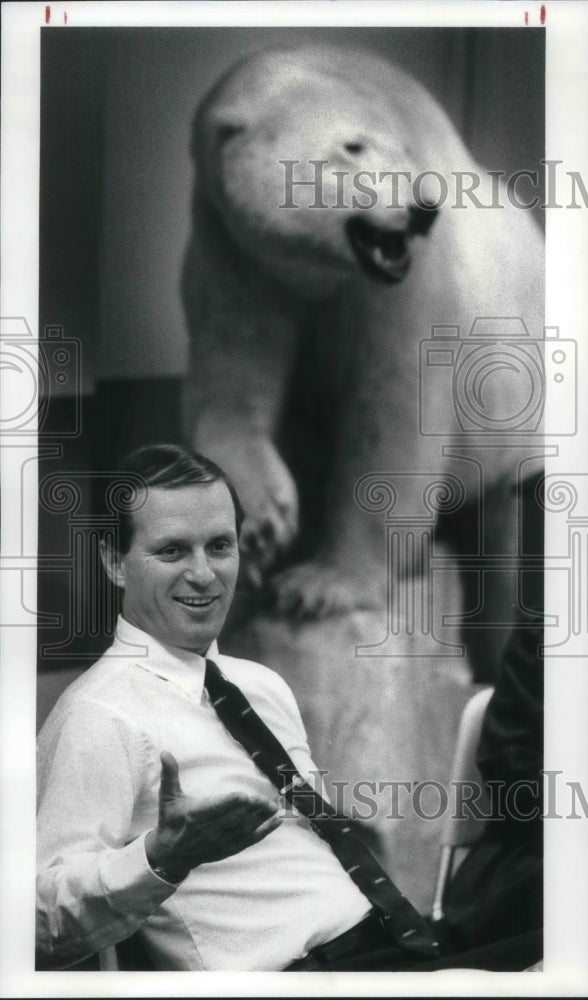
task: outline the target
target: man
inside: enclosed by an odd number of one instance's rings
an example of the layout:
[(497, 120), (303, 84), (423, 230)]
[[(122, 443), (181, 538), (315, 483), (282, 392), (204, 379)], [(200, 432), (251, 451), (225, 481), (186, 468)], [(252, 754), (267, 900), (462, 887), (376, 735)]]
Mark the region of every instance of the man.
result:
[(131, 935), (139, 929), (156, 966), (162, 969), (283, 969), (313, 947), (338, 936), (365, 918), (372, 908), (327, 845), (299, 815), (279, 816), (278, 791), (222, 725), (203, 688), (206, 654), (216, 661), (227, 678), (236, 682), (281, 741), (302, 774), (312, 782), (314, 769), (298, 709), (289, 688), (278, 675), (260, 665), (220, 655), (215, 643), (233, 599), (239, 565), (238, 532), (243, 515), (235, 492), (221, 471), (210, 462), (171, 446), (157, 446), (134, 453), (120, 471), (139, 474), (147, 485), (146, 503), (129, 518), (122, 518), (119, 551), (103, 545), (102, 558), (108, 577), (122, 592), (122, 611), (113, 645), (104, 656), (62, 695), (39, 737), (38, 890), (38, 947), (45, 964), (62, 967)]
[[(363, 862), (343, 864), (349, 828), (334, 821), (339, 849), (324, 837), (324, 828), (296, 808), (288, 811), (278, 805), (279, 790), (263, 769), (267, 750), (251, 753), (221, 718), (233, 694), (209, 695), (207, 687), (236, 685), (241, 717), (261, 718), (260, 726), (291, 764), (298, 782), (312, 794), (316, 775), (298, 708), (290, 689), (276, 673), (258, 664), (221, 655), (215, 643), (233, 599), (239, 565), (238, 534), (243, 515), (235, 490), (217, 465), (174, 446), (161, 445), (138, 450), (120, 470), (141, 477), (147, 487), (145, 502), (130, 516), (121, 516), (119, 547), (103, 544), (102, 557), (107, 576), (122, 593), (122, 612), (111, 649), (61, 696), (39, 736), (37, 927), (38, 968), (62, 968), (138, 932), (156, 969), (267, 970), (342, 968), (390, 969), (411, 966), (436, 952), (425, 924), (376, 867), (367, 883), (361, 880)], [(384, 917), (372, 897), (389, 888), (395, 912)]]

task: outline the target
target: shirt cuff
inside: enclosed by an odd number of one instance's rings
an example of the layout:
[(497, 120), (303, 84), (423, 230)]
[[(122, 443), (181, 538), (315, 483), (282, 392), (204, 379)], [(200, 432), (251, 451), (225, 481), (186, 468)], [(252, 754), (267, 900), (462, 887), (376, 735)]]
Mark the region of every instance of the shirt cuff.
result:
[(113, 851), (105, 861), (102, 874), (105, 890), (114, 908), (147, 915), (174, 893), (179, 883), (173, 884), (162, 879), (152, 869), (146, 855), (144, 834), (121, 849)]

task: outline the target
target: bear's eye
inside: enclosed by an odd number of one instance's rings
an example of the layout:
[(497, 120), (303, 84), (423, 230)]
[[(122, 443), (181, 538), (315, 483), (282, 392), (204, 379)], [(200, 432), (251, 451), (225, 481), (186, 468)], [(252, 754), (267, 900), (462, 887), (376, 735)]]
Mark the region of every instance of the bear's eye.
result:
[(218, 140), (221, 145), (223, 144), (242, 131), (243, 131), (243, 127), (239, 125), (223, 124), (218, 129)]
[(351, 154), (357, 154), (361, 153), (364, 149), (363, 143), (359, 142), (350, 142), (344, 144), (344, 149)]

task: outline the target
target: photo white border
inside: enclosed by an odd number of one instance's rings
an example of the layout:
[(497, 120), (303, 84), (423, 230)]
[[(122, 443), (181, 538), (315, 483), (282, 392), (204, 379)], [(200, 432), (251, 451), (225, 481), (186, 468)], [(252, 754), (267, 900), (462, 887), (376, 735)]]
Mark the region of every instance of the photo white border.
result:
[[(545, 822), (546, 944), (544, 972), (535, 974), (453, 971), (431, 974), (352, 973), (300, 974), (268, 973), (34, 973), (34, 933), (33, 929), (36, 645), (35, 629), (23, 619), (22, 626), (3, 629), (0, 692), (1, 811), (0, 822), (0, 997), (220, 996), (380, 996), (411, 995), (442, 996), (582, 996), (588, 989), (588, 821)], [(2, 17), (2, 316), (26, 316), (32, 331), (38, 329), (38, 264), (40, 33), (50, 7), (50, 25), (84, 25), (269, 26), (274, 25), (519, 27), (527, 11), (530, 30), (538, 30), (544, 6), (547, 49), (547, 156), (588, 178), (588, 136), (584, 127), (588, 94), (588, 4), (519, 2), (345, 2), (212, 2), (130, 3), (3, 3)], [(585, 211), (547, 210), (547, 325), (560, 326), (561, 336), (578, 339), (579, 425), (583, 433), (560, 441), (560, 455), (552, 471), (568, 468), (571, 473), (587, 470), (586, 450), (587, 404), (581, 388), (588, 385), (588, 346), (585, 328), (588, 311), (588, 229)], [(587, 660), (562, 657), (546, 660), (546, 769), (559, 770), (588, 789), (588, 692)], [(20, 460), (34, 456), (34, 439), (1, 448), (4, 569), (0, 581), (2, 606), (12, 605), (14, 574), (10, 572), (10, 557), (16, 555), (22, 508), (28, 526), (36, 524), (36, 483), (30, 479), (26, 496), (20, 497), (18, 471)], [(547, 599), (554, 583), (547, 572)]]

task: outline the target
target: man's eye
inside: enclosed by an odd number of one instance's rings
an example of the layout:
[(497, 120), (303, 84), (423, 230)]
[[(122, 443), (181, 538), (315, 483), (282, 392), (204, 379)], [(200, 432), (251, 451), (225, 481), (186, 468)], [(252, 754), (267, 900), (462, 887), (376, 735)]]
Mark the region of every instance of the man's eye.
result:
[(171, 560), (179, 557), (181, 553), (180, 547), (173, 545), (169, 545), (159, 550), (157, 554), (160, 558)]
[(213, 552), (217, 554), (225, 552), (232, 549), (233, 545), (232, 540), (227, 538), (220, 538), (215, 540), (212, 544), (212, 548)]

